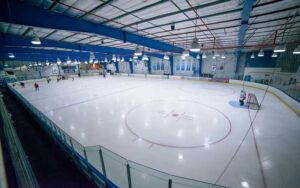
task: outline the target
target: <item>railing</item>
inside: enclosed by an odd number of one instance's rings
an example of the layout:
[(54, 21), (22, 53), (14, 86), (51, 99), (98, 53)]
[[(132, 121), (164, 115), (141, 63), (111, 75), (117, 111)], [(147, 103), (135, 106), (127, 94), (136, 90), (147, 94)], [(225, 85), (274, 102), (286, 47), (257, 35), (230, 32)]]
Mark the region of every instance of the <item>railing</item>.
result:
[(131, 161), (117, 154), (102, 146), (97, 146), (85, 147), (83, 146), (73, 138), (61, 129), (51, 120), (34, 106), (13, 88), (9, 85), (10, 89), (14, 94), (36, 118), (47, 132), (52, 135), (53, 139), (59, 142), (68, 153), (73, 158), (75, 163), (79, 164), (82, 170), (95, 182), (102, 187), (104, 186), (112, 188), (120, 187), (123, 188), (151, 188), (155, 187), (170, 188), (174, 187), (179, 188), (224, 188), (224, 186), (216, 185), (209, 183), (186, 178), (180, 177), (157, 170)]
[(1, 116), (3, 124), (3, 129), (8, 145), (10, 153), (10, 154), (16, 175), (19, 187), (24, 187), (37, 188), (39, 187), (37, 181), (33, 172), (30, 165), (26, 155), (19, 140), (11, 119), (11, 115), (8, 113), (2, 98), (3, 97), (1, 93), (0, 94), (0, 108)]

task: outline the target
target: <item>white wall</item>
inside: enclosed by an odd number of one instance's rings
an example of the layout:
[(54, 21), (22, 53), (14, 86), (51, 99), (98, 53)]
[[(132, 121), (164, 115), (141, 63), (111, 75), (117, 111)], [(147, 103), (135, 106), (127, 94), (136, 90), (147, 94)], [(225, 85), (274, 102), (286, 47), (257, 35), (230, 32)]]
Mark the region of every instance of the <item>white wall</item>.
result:
[(161, 74), (161, 75), (165, 73), (170, 73), (170, 62), (166, 60), (164, 60), (160, 58), (154, 57), (152, 57), (150, 58), (151, 62), (151, 74)]
[(251, 80), (250, 81), (260, 80), (265, 79), (270, 79), (272, 78), (272, 74), (275, 72), (280, 72), (281, 69), (279, 68), (264, 68), (250, 67), (246, 67), (244, 71), (244, 76), (249, 75), (251, 76)]
[[(212, 53), (206, 54), (207, 56), (207, 58), (203, 59), (202, 64), (202, 73), (210, 74), (214, 75), (214, 77), (222, 78), (227, 77), (232, 78), (235, 74), (235, 70), (237, 59), (235, 54), (233, 53), (229, 53), (225, 54), (225, 59), (221, 59), (221, 53), (220, 56), (215, 59), (213, 59), (213, 57)], [(221, 70), (221, 66), (223, 66), (223, 70)]]
[(130, 73), (130, 67), (129, 62), (118, 62), (119, 70), (120, 73)]
[(193, 76), (194, 71), (192, 70), (198, 70), (199, 64), (197, 59), (190, 56), (187, 57), (183, 60), (180, 55), (176, 55), (178, 56), (174, 56), (173, 60), (174, 64), (174, 75), (183, 76)]
[(147, 66), (147, 62), (145, 62), (141, 60), (137, 60), (133, 61), (133, 73), (138, 74), (144, 74), (148, 72)]

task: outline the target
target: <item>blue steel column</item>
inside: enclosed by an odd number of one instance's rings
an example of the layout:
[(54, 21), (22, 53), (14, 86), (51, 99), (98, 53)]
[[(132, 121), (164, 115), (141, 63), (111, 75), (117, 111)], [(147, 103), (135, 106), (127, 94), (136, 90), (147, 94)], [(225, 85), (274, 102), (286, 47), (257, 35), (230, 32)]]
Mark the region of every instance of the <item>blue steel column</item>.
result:
[(129, 61), (130, 71), (131, 74), (133, 74), (133, 62), (131, 61)]
[(249, 0), (245, 1), (242, 14), (241, 24), (239, 34), (239, 46), (236, 52), (237, 57), (237, 61), (236, 66), (235, 73), (237, 73), (239, 69), (240, 63), (241, 48), (244, 44), (244, 40), (246, 33), (248, 25), (248, 23), (250, 16), (250, 12), (252, 11), (252, 7), (254, 2), (254, 0)]
[(147, 63), (148, 69), (148, 73), (151, 74), (151, 59), (150, 57)]
[(174, 75), (174, 60), (173, 56), (174, 55), (170, 56), (170, 75)]
[(117, 60), (115, 63), (116, 68), (116, 72), (119, 73), (119, 62)]
[(202, 71), (202, 62), (203, 58), (202, 60), (202, 54), (200, 54), (199, 65), (198, 74), (199, 72), (199, 77), (201, 77)]

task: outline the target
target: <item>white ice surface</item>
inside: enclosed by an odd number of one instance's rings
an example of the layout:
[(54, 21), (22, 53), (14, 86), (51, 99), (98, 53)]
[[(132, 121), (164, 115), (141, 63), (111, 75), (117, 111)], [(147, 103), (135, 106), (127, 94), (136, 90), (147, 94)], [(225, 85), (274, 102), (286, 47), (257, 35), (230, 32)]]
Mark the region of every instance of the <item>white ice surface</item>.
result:
[[(245, 137), (245, 133), (249, 128), (251, 119), (255, 117), (256, 111), (231, 105), (237, 103), (242, 86), (202, 81), (123, 77), (110, 77), (105, 78), (99, 77), (75, 78), (75, 81), (69, 80), (64, 80), (58, 83), (54, 80), (49, 85), (45, 82), (40, 83), (40, 91), (34, 91), (33, 86), (27, 84), (25, 88), (16, 87), (16, 90), (20, 93), (36, 107), (50, 118), (61, 128), (84, 146), (90, 146), (101, 145), (130, 160), (171, 174), (231, 187), (242, 187), (241, 182), (248, 182), (249, 186), (257, 188), (264, 187), (263, 178), (268, 188), (279, 188), (283, 187), (296, 188), (300, 187), (300, 118), (283, 104), (278, 98), (271, 94), (267, 93), (260, 110), (248, 135)], [(245, 88), (247, 93), (255, 93), (260, 102), (263, 98), (264, 91), (251, 88)], [(225, 172), (224, 169), (231, 160), (244, 137), (245, 141)]]

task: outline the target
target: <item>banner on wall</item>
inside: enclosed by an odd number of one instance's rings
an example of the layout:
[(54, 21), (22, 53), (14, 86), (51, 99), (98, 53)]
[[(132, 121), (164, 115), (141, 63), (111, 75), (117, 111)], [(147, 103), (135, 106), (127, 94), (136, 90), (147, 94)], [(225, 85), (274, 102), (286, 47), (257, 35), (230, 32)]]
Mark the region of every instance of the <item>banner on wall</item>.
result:
[(52, 74), (58, 74), (59, 72), (58, 67), (57, 66), (53, 66), (52, 69)]

